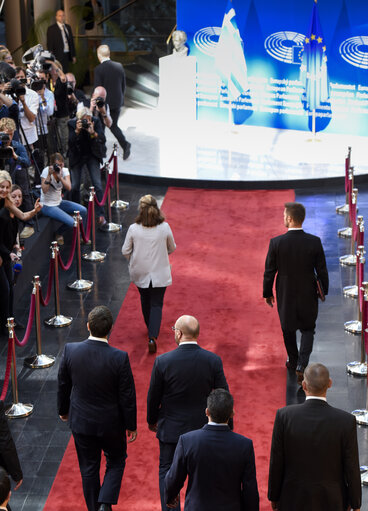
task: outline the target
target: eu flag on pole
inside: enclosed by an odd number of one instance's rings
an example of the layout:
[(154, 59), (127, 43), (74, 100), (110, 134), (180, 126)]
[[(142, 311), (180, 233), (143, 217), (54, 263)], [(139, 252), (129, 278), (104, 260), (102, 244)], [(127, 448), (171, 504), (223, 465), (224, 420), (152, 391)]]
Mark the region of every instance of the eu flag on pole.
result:
[(314, 0), (310, 28), (304, 42), (304, 48), (302, 62), (300, 69), (300, 79), (305, 88), (306, 102), (306, 109), (312, 111), (321, 107), (321, 104), (327, 102), (330, 96), (328, 75), (327, 70), (327, 63), (326, 48), (319, 17), (317, 4), (317, 0)]
[(215, 61), (216, 69), (220, 76), (223, 82), (227, 86), (230, 101), (234, 101), (241, 95), (247, 92), (249, 88), (247, 77), (247, 70), (243, 47), (243, 43), (237, 26), (235, 11), (230, 0), (229, 0), (224, 17), (220, 36), (216, 48)]

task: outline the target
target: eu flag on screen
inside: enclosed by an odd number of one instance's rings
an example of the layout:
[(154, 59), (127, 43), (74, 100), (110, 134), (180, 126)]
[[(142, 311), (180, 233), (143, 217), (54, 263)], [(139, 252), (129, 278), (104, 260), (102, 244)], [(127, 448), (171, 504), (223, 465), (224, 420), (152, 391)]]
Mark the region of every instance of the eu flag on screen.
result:
[(321, 104), (327, 102), (330, 96), (328, 75), (327, 70), (327, 63), (326, 48), (319, 17), (317, 4), (317, 0), (314, 0), (310, 28), (304, 42), (304, 48), (302, 62), (300, 69), (300, 79), (305, 88), (306, 104), (307, 110), (312, 111), (321, 107)]
[(231, 2), (229, 0), (224, 17), (220, 36), (217, 44), (215, 56), (215, 63), (216, 69), (226, 87), (227, 87), (230, 101), (235, 101), (241, 95), (247, 92), (249, 88), (247, 77), (247, 70), (243, 47), (243, 43), (240, 35), (236, 21), (236, 14)]

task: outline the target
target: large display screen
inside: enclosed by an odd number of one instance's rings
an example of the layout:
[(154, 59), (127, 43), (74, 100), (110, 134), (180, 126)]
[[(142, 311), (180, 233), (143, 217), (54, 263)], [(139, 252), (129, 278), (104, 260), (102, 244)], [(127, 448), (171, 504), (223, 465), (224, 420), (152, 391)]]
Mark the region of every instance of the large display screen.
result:
[[(307, 108), (303, 95), (305, 91), (300, 72), (303, 57), (305, 38), (310, 36), (312, 12), (315, 4), (314, 0), (234, 0), (230, 3), (226, 0), (177, 0), (177, 29), (185, 31), (188, 37), (189, 54), (197, 57), (197, 119), (202, 120), (213, 120), (243, 124), (305, 130), (312, 129), (313, 112)], [(323, 35), (317, 34), (325, 51), (330, 99), (316, 109), (316, 129), (328, 132), (367, 135), (368, 129), (368, 1), (356, 0), (321, 0), (316, 5)], [(224, 18), (230, 6), (234, 9), (236, 22), (242, 42), (246, 68), (247, 88), (238, 98), (229, 93), (219, 65), (218, 52)]]

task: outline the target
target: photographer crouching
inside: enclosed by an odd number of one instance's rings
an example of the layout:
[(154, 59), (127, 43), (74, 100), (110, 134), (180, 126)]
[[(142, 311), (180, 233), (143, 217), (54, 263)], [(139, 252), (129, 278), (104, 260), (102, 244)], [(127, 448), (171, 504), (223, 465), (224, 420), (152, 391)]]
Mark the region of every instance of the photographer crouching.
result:
[[(70, 120), (68, 124), (69, 130), (69, 148), (68, 153), (72, 183), (72, 200), (76, 202), (80, 202), (80, 189), (83, 167), (86, 166), (97, 195), (97, 199), (101, 202), (103, 195), (101, 180), (100, 166), (106, 154), (105, 137), (101, 123), (98, 118), (92, 116), (88, 108), (82, 107), (77, 113), (76, 119)], [(105, 224), (106, 220), (104, 216), (104, 206), (96, 206), (96, 212), (98, 216), (98, 223), (100, 226)]]
[(86, 223), (87, 211), (85, 207), (74, 202), (62, 199), (62, 193), (63, 189), (70, 192), (71, 188), (70, 174), (68, 169), (64, 167), (64, 161), (63, 156), (59, 153), (51, 154), (50, 161), (50, 165), (43, 169), (41, 176), (41, 203), (43, 207), (42, 211), (44, 215), (53, 218), (58, 221), (62, 222), (62, 226), (55, 232), (55, 239), (59, 245), (63, 245), (64, 241), (62, 233), (68, 228), (73, 228), (74, 224), (73, 215), (74, 211), (79, 211), (83, 220), (84, 226)]

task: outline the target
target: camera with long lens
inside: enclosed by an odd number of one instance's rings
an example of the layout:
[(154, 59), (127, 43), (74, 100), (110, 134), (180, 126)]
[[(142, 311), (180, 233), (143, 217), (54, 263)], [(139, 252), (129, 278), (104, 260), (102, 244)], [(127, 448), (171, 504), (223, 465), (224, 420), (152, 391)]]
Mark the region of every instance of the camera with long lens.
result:
[(67, 81), (66, 83), (66, 87), (67, 95), (70, 96), (74, 93), (74, 89), (72, 83), (72, 82)]
[(89, 122), (88, 119), (82, 119), (82, 129), (88, 130), (89, 126)]
[(0, 159), (7, 159), (12, 157), (13, 156), (13, 152), (11, 147), (9, 147), (10, 142), (10, 138), (9, 134), (4, 132), (0, 132)]
[(61, 168), (58, 164), (54, 163), (53, 166), (53, 171), (57, 173), (58, 174), (60, 173), (61, 169)]
[(10, 86), (7, 87), (6, 93), (10, 95), (15, 99), (17, 99), (21, 96), (26, 94), (26, 88), (24, 84), (19, 80), (15, 78), (13, 78), (10, 82)]
[(42, 90), (46, 83), (47, 82), (43, 79), (39, 79), (37, 76), (33, 75), (31, 78), (30, 88), (34, 91), (37, 92), (41, 90)]
[(103, 98), (101, 97), (97, 97), (96, 100), (96, 104), (98, 108), (102, 108), (105, 104), (105, 102)]

